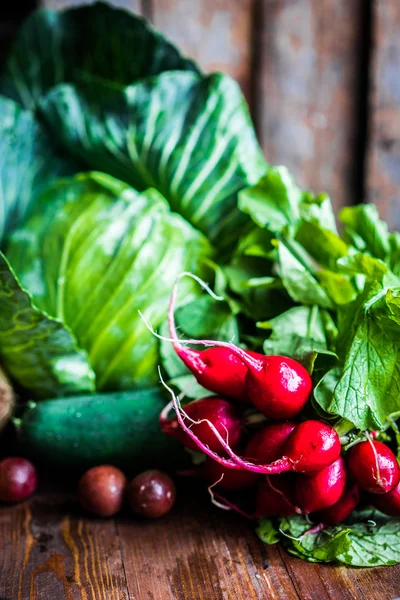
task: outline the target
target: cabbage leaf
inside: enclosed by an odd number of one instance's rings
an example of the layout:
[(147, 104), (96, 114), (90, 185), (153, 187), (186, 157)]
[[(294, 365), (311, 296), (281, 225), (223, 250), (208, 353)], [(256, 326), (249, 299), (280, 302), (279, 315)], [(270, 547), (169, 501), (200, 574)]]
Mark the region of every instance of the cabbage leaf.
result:
[(30, 204), (34, 202), (50, 182), (61, 176), (72, 174), (77, 170), (72, 161), (61, 155), (55, 143), (30, 111), (24, 110), (17, 104), (4, 96), (0, 96), (0, 243), (6, 233), (11, 231), (16, 225), (22, 221)]
[(237, 232), (242, 230), (248, 221), (237, 207), (237, 194), (245, 186), (256, 182), (266, 169), (266, 163), (259, 148), (244, 99), (237, 84), (227, 76), (216, 74), (205, 77), (186, 72), (167, 72), (123, 88), (98, 83), (77, 87), (63, 85), (55, 87), (40, 104), (41, 116), (52, 131), (52, 135), (76, 157), (85, 161), (90, 168), (99, 169), (129, 183), (139, 191), (154, 186), (168, 200), (172, 209), (183, 216), (220, 248), (230, 248), (237, 240)]
[(94, 392), (95, 388), (95, 375), (88, 362), (86, 353), (79, 349), (72, 333), (60, 320), (47, 314), (36, 306), (29, 292), (22, 287), (5, 256), (0, 252), (0, 356), (3, 364), (12, 378), (38, 398), (68, 395), (76, 393)]
[[(157, 366), (159, 362), (158, 341), (147, 329), (138, 312), (139, 308), (155, 328), (166, 319), (169, 300), (174, 280), (184, 270), (192, 271), (204, 276), (202, 262), (213, 253), (209, 242), (180, 216), (170, 212), (167, 202), (157, 191), (150, 189), (140, 194), (124, 183), (101, 173), (91, 173), (57, 181), (35, 203), (25, 224), (11, 235), (7, 248), (7, 256), (24, 287), (29, 290), (37, 308), (61, 322), (74, 334), (79, 346), (87, 352), (89, 363), (96, 373), (98, 390), (112, 390), (154, 385), (158, 380)], [(185, 303), (194, 298), (199, 286), (188, 279), (181, 282)], [(19, 382), (24, 385), (24, 378), (18, 376)], [(12, 334), (10, 351), (14, 351)], [(7, 348), (1, 351), (7, 359)], [(0, 300), (0, 314), (4, 310)]]
[(123, 10), (114, 8), (100, 1), (93, 5), (74, 8), (65, 11), (43, 10), (34, 11), (24, 23), (10, 52), (0, 84), (0, 91), (29, 109), (34, 109), (41, 96), (60, 82), (77, 82), (99, 78), (123, 85), (127, 85), (149, 75), (155, 75), (168, 70), (185, 70), (200, 72), (194, 62), (182, 56), (178, 49), (142, 18)]

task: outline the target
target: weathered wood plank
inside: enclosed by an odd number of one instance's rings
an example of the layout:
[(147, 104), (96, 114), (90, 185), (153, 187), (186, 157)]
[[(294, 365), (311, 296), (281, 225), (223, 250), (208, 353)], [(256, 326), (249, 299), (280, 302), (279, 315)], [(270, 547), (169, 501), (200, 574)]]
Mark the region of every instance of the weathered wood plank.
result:
[(80, 515), (74, 516), (75, 507), (70, 497), (64, 494), (48, 494), (35, 497), (31, 502), (14, 507), (0, 508), (0, 597), (13, 600), (128, 600), (125, 577), (115, 523), (110, 520), (82, 519)]
[(262, 143), (268, 159), (274, 164), (286, 164), (300, 184), (316, 191), (325, 191), (330, 194), (336, 208), (357, 201), (353, 196), (357, 139), (357, 87), (362, 36), (362, 12), (366, 4), (361, 0), (270, 0), (263, 2), (258, 21), (260, 40), (258, 73), (256, 77), (258, 106), (256, 115)]
[(279, 546), (265, 546), (256, 538), (251, 525), (235, 515), (221, 511), (211, 506), (206, 492), (196, 485), (179, 485), (178, 501), (172, 512), (164, 518), (156, 521), (143, 521), (126, 512), (116, 519), (102, 520), (88, 517), (81, 512), (70, 493), (39, 493), (29, 502), (13, 507), (0, 507), (0, 600), (15, 600), (209, 600), (354, 600), (376, 600), (399, 597), (400, 566), (378, 569), (352, 569), (342, 566), (310, 564), (290, 556)]
[(230, 75), (238, 81), (249, 101), (251, 93), (251, 54), (252, 0), (181, 0), (152, 0), (152, 19), (155, 25), (180, 47), (183, 52), (198, 62), (206, 72), (213, 71), (221, 71)]
[[(125, 521), (117, 523), (129, 591), (132, 598), (151, 598), (155, 600), (241, 600), (296, 600), (298, 596), (290, 579), (287, 575), (284, 559), (277, 549), (260, 545), (248, 523), (211, 506), (206, 491), (185, 490), (180, 496), (175, 510), (162, 520), (153, 522)], [(132, 540), (141, 540), (136, 545)]]
[[(57, 9), (63, 9), (84, 4), (94, 4), (97, 0), (84, 0), (84, 2), (81, 0), (42, 0), (40, 2), (43, 7)], [(143, 1), (139, 0), (107, 0), (108, 3), (112, 5), (120, 8), (124, 8), (132, 11), (138, 14), (142, 14), (142, 7)], [(146, 3), (150, 0), (145, 0)]]
[(367, 168), (366, 200), (377, 203), (381, 216), (387, 220), (391, 229), (400, 228), (400, 3), (396, 0), (377, 0), (373, 5), (373, 56), (371, 74), (370, 118), (369, 129), (370, 133)]

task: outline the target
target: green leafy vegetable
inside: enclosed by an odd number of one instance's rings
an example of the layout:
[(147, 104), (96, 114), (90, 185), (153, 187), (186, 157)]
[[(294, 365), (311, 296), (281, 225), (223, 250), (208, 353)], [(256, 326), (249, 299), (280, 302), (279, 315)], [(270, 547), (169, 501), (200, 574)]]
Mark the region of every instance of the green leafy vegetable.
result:
[(85, 161), (90, 167), (99, 168), (129, 183), (140, 190), (150, 187), (158, 189), (170, 203), (171, 207), (208, 236), (211, 241), (219, 246), (231, 246), (237, 239), (237, 231), (243, 229), (244, 217), (237, 207), (237, 192), (245, 186), (256, 181), (265, 170), (266, 163), (260, 151), (240, 89), (229, 77), (217, 74), (201, 77), (193, 73), (172, 72), (148, 79), (123, 89), (100, 84), (93, 84), (78, 88), (65, 85), (55, 88), (41, 103), (42, 115), (56, 138), (74, 154)]
[(23, 25), (13, 46), (0, 85), (0, 91), (30, 109), (34, 109), (39, 100), (49, 89), (62, 82), (80, 82), (84, 80), (99, 78), (123, 85), (128, 85), (146, 76), (155, 75), (168, 70), (186, 70), (198, 72), (198, 67), (190, 60), (182, 56), (176, 48), (144, 20), (124, 10), (120, 10), (100, 2), (92, 6), (84, 6), (61, 12), (50, 10), (42, 10), (34, 12)]
[(359, 429), (381, 428), (387, 415), (399, 409), (400, 362), (399, 327), (400, 321), (396, 321), (396, 313), (389, 313), (390, 305), (397, 306), (399, 292), (380, 290), (360, 306), (353, 319), (352, 328), (348, 333), (348, 343), (342, 373), (329, 405), (323, 407), (326, 411), (348, 418)]
[(269, 321), (258, 323), (258, 327), (262, 329), (268, 329), (272, 331), (271, 335), (264, 343), (263, 347), (266, 355), (278, 355), (289, 356), (301, 362), (312, 373), (318, 355), (324, 356), (326, 360), (335, 363), (336, 355), (328, 349), (332, 341), (332, 322), (328, 312), (316, 306), (311, 307), (299, 306), (290, 309)]
[(11, 376), (39, 398), (95, 391), (95, 375), (89, 364), (86, 353), (78, 348), (75, 338), (69, 329), (58, 319), (50, 316), (36, 307), (31, 296), (20, 284), (4, 255), (0, 252), (0, 356), (3, 364)]
[(23, 109), (11, 100), (0, 95), (0, 244), (5, 233), (11, 231), (24, 217), (29, 205), (33, 203), (49, 183), (60, 176), (72, 174), (76, 169), (73, 163), (62, 157), (54, 143), (32, 113)]
[(296, 224), (300, 216), (299, 209), (302, 193), (300, 189), (295, 184), (286, 167), (273, 167), (268, 170), (266, 175), (255, 185), (244, 190), (240, 195), (239, 202), (239, 206), (242, 211), (250, 215), (256, 224), (261, 227), (266, 228), (274, 232), (280, 232), (286, 227)]
[[(257, 225), (277, 234), (290, 232), (293, 234), (298, 228), (306, 223), (318, 226), (333, 234), (337, 234), (335, 219), (330, 200), (326, 193), (315, 196), (310, 192), (301, 190), (297, 185), (286, 167), (279, 166), (277, 167), (269, 167), (265, 175), (254, 185), (242, 191), (239, 197), (239, 206), (242, 211), (250, 216)], [(344, 242), (340, 243), (345, 246)]]
[[(11, 236), (7, 249), (7, 255), (24, 286), (33, 294), (34, 301), (39, 308), (66, 325), (74, 334), (80, 347), (87, 351), (89, 363), (97, 374), (97, 389), (125, 389), (134, 386), (148, 386), (157, 383), (158, 341), (147, 329), (138, 313), (138, 308), (156, 328), (165, 320), (172, 286), (177, 275), (184, 270), (201, 272), (201, 263), (212, 251), (206, 239), (180, 217), (170, 212), (166, 202), (155, 189), (139, 194), (126, 184), (100, 173), (93, 173), (57, 182), (36, 203), (26, 223)], [(193, 296), (194, 282), (188, 279), (183, 285), (187, 300)], [(22, 372), (18, 377), (21, 384), (29, 388)], [(51, 361), (51, 355), (46, 353), (46, 359)], [(4, 310), (0, 301), (0, 314)]]
[(272, 519), (264, 518), (260, 522), (258, 527), (256, 531), (259, 538), (264, 542), (270, 545), (277, 544), (280, 540), (281, 536), (279, 531), (276, 527)]
[[(316, 410), (331, 418), (345, 417), (359, 430), (383, 428), (387, 415), (400, 410), (400, 374), (398, 370), (400, 346), (400, 312), (399, 308), (400, 280), (396, 274), (400, 245), (397, 234), (389, 234), (386, 223), (380, 220), (376, 208), (370, 204), (342, 209), (341, 219), (345, 227), (344, 239), (339, 236), (332, 218), (333, 213), (327, 196), (314, 196), (299, 189), (284, 167), (270, 167), (265, 175), (256, 185), (241, 192), (239, 205), (244, 212), (250, 215), (256, 227), (243, 236), (231, 265), (227, 267), (232, 289), (242, 297), (242, 311), (256, 319), (265, 307), (265, 297), (253, 296), (250, 311), (248, 288), (255, 284), (277, 289), (281, 284), (296, 307), (288, 309), (282, 304), (274, 326), (260, 318), (259, 328), (272, 329), (272, 333), (264, 342), (264, 353), (288, 355), (302, 362), (314, 375), (317, 385), (314, 396)], [(310, 331), (305, 316), (313, 306), (331, 316), (331, 334), (328, 342), (321, 322), (319, 330)], [(256, 271), (245, 254), (257, 256)]]
[(347, 207), (343, 209), (340, 214), (340, 219), (345, 227), (345, 233), (348, 238), (358, 250), (365, 251), (374, 257), (383, 260), (387, 258), (390, 249), (389, 242), (388, 228), (386, 223), (380, 220), (377, 208), (371, 204), (361, 204), (354, 207)]
[(281, 540), (290, 553), (312, 562), (339, 562), (353, 566), (361, 567), (386, 566), (397, 564), (400, 560), (400, 519), (388, 517), (375, 510), (369, 509), (355, 512), (345, 523), (325, 529), (321, 532), (313, 534), (304, 534), (311, 526), (304, 516), (296, 516), (282, 519), (274, 522), (269, 519), (262, 519), (256, 533), (265, 543), (273, 544)]
[(312, 273), (291, 250), (284, 242), (279, 242), (278, 249), (278, 258), (281, 278), (284, 286), (291, 297), (296, 302), (308, 305), (317, 305), (329, 309), (332, 305), (329, 298)]

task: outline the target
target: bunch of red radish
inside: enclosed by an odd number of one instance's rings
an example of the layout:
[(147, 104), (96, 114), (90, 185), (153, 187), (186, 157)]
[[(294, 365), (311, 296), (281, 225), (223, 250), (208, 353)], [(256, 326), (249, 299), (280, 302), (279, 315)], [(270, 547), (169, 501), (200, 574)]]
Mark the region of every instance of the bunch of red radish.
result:
[[(250, 515), (255, 518), (307, 514), (322, 527), (338, 523), (346, 519), (357, 506), (362, 492), (368, 492), (369, 503), (390, 515), (400, 515), (400, 471), (396, 457), (389, 447), (367, 435), (346, 453), (342, 452), (341, 439), (334, 428), (320, 420), (303, 420), (301, 414), (312, 392), (312, 380), (306, 369), (295, 360), (281, 356), (267, 356), (242, 349), (230, 343), (205, 340), (189, 340), (184, 343), (177, 336), (174, 315), (177, 287), (176, 283), (172, 296), (169, 313), (170, 336), (177, 354), (202, 386), (217, 395), (192, 402), (183, 409), (174, 394), (172, 402), (176, 415), (169, 421), (163, 412), (160, 420), (163, 431), (180, 439), (187, 448), (207, 454), (206, 462), (198, 468), (198, 474), (204, 476), (216, 490), (235, 491), (248, 490), (247, 496), (253, 497), (254, 509)], [(267, 424), (254, 433), (248, 432), (242, 414), (251, 405), (267, 418)], [(186, 343), (213, 346), (200, 351), (187, 347)], [(227, 505), (242, 511), (225, 499)], [(218, 491), (214, 496), (223, 497)]]

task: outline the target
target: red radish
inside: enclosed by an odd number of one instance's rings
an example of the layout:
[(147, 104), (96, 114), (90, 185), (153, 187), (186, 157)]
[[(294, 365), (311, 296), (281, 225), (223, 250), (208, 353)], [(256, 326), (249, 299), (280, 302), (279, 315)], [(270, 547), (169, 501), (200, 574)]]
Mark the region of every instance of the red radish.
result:
[(31, 462), (24, 458), (16, 457), (10, 457), (0, 461), (0, 502), (16, 503), (26, 499), (36, 490), (38, 482), (37, 473), (36, 469)]
[(370, 502), (379, 510), (384, 513), (390, 516), (399, 517), (400, 515), (400, 482), (396, 487), (389, 492), (384, 494), (371, 494), (369, 497)]
[(280, 516), (289, 516), (294, 515), (301, 511), (296, 507), (293, 494), (294, 484), (293, 475), (289, 474), (285, 474), (272, 477), (268, 476), (260, 482), (256, 496), (256, 518)]
[(337, 503), (341, 497), (344, 491), (346, 482), (346, 472), (344, 460), (340, 457), (330, 465), (317, 472), (310, 475), (298, 474), (296, 479), (295, 490), (295, 497), (298, 505), (305, 514), (322, 510), (331, 506)]
[(302, 410), (308, 399), (312, 390), (312, 383), (310, 375), (302, 365), (293, 359), (281, 356), (265, 356), (261, 355), (257, 363), (253, 359), (252, 363), (248, 363), (248, 374), (246, 380), (246, 392), (250, 400), (262, 413), (271, 418), (278, 419), (292, 418)]
[(196, 444), (200, 450), (224, 466), (239, 470), (243, 468), (256, 473), (273, 475), (288, 471), (309, 472), (319, 470), (335, 461), (340, 456), (341, 448), (339, 436), (333, 428), (319, 421), (313, 420), (306, 421), (296, 426), (285, 443), (283, 457), (271, 463), (258, 465), (237, 455), (212, 423), (208, 420), (208, 425), (215, 435), (216, 439), (220, 442), (223, 449), (230, 458), (224, 458), (212, 450), (198, 438), (185, 421), (185, 413), (173, 391), (164, 381), (160, 373), (161, 384), (170, 392), (173, 406), (175, 410), (178, 422), (181, 427)]
[(396, 458), (392, 451), (382, 442), (369, 440), (360, 443), (350, 449), (347, 462), (349, 473), (362, 489), (373, 494), (384, 494), (390, 491), (396, 487), (400, 480), (400, 469)]
[(175, 351), (203, 387), (217, 394), (221, 395), (245, 402), (249, 402), (246, 396), (246, 384), (245, 382), (248, 369), (241, 359), (227, 348), (215, 347), (200, 351), (193, 350), (185, 347), (180, 342), (174, 342)]
[(279, 423), (268, 424), (253, 435), (249, 442), (245, 451), (245, 455), (247, 459), (252, 461), (257, 464), (264, 464), (272, 462), (280, 458), (284, 452), (284, 448), (289, 436), (296, 427), (296, 423), (292, 421), (286, 421)]
[(335, 430), (328, 425), (316, 420), (307, 420), (297, 426), (290, 435), (284, 448), (284, 456), (283, 461), (288, 460), (290, 464), (290, 470), (307, 473), (320, 470), (334, 462), (340, 456), (341, 450), (341, 446), (339, 437)]
[[(178, 355), (195, 376), (199, 383), (208, 389), (224, 396), (229, 396), (241, 400), (246, 397), (266, 416), (277, 419), (291, 418), (299, 413), (307, 401), (312, 389), (312, 380), (306, 369), (299, 363), (292, 359), (280, 356), (268, 356), (243, 350), (231, 343), (208, 340), (187, 340), (184, 344), (193, 344), (210, 345), (215, 347), (204, 351), (198, 351), (187, 348), (178, 337), (174, 317), (174, 313), (179, 279), (188, 273), (183, 273), (176, 282), (172, 292), (168, 316), (171, 340)], [(216, 297), (202, 280), (190, 274), (210, 293)]]
[(229, 491), (242, 490), (250, 487), (255, 484), (259, 477), (257, 474), (246, 470), (240, 470), (230, 469), (223, 466), (211, 458), (207, 457), (204, 467), (205, 477), (210, 484), (215, 484), (220, 488)]
[[(190, 403), (185, 407), (184, 416), (185, 423), (202, 443), (215, 452), (225, 452), (210, 425), (210, 423), (231, 447), (235, 447), (240, 440), (242, 432), (242, 423), (234, 407), (226, 400), (215, 397), (207, 397)], [(177, 437), (185, 446), (193, 450), (198, 450), (198, 446), (179, 426), (177, 418), (166, 421), (161, 421), (161, 427), (164, 433)]]
[[(357, 484), (353, 483), (344, 492), (338, 501), (333, 505), (313, 515), (313, 520), (318, 520), (326, 526), (329, 526), (337, 524), (347, 519), (359, 503), (360, 497), (360, 492)], [(377, 498), (383, 498), (386, 496), (374, 496)]]

